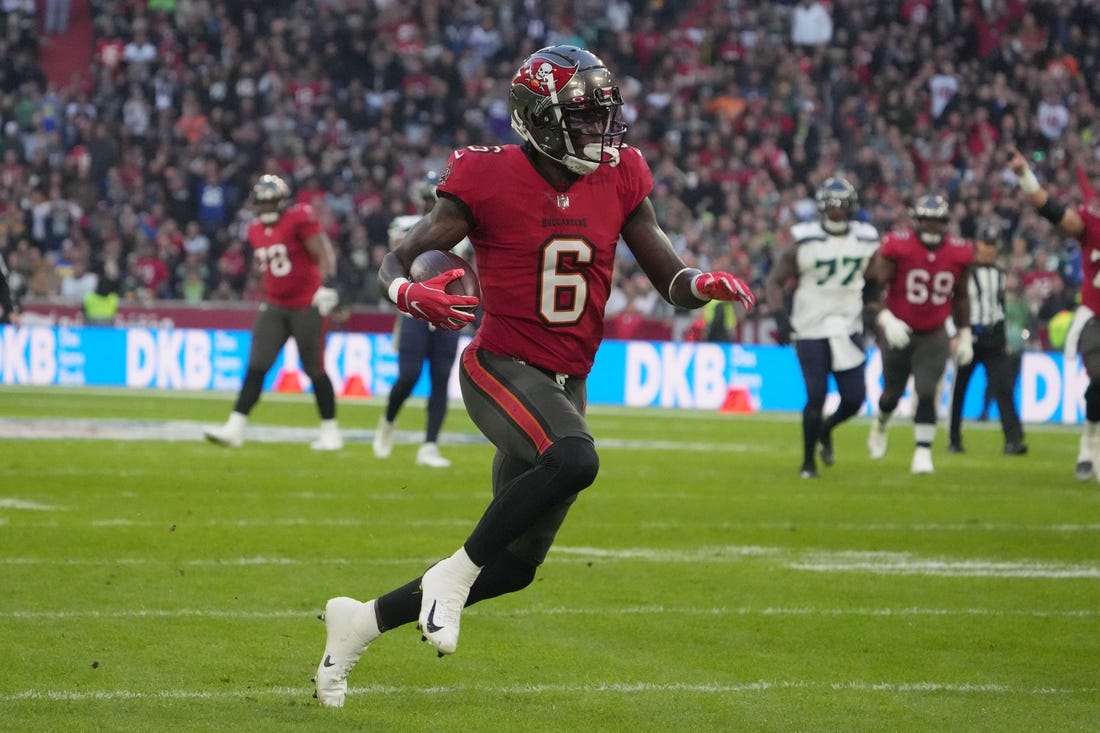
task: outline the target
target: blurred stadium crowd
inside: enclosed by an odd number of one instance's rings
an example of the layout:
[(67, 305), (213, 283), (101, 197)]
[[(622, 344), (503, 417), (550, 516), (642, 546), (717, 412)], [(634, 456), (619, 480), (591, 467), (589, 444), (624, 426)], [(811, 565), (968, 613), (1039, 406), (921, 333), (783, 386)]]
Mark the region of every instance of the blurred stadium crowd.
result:
[[(519, 59), (551, 43), (573, 43), (597, 51), (615, 72), (627, 102), (628, 142), (644, 150), (656, 177), (653, 199), (660, 220), (690, 264), (739, 273), (761, 290), (774, 255), (789, 243), (789, 225), (814, 216), (813, 189), (830, 174), (845, 174), (860, 190), (863, 217), (884, 231), (903, 219), (908, 202), (924, 191), (942, 192), (952, 203), (958, 234), (996, 236), (1011, 274), (1009, 299), (1019, 303), (1029, 347), (1047, 346), (1044, 323), (1071, 306), (1080, 282), (1079, 252), (1022, 202), (1006, 166), (1005, 145), (1030, 153), (1037, 174), (1067, 203), (1081, 200), (1078, 166), (1100, 186), (1100, 8), (1093, 0), (792, 0), (758, 3), (741, 0), (299, 0), (91, 0), (92, 57), (82, 75), (51, 84), (39, 63), (61, 36), (48, 34), (33, 0), (3, 0), (2, 68), (0, 74), (0, 243), (21, 300), (79, 299), (98, 286), (116, 288), (125, 300), (173, 299), (192, 303), (257, 299), (258, 289), (242, 238), (250, 214), (241, 207), (259, 173), (281, 173), (317, 209), (340, 253), (341, 290), (357, 304), (379, 305), (375, 276), (393, 217), (416, 212), (424, 173), (439, 169), (456, 146), (517, 142), (509, 127), (506, 92)], [(675, 338), (700, 336), (654, 292), (623, 249), (609, 311), (610, 336), (629, 337), (647, 320), (668, 323)]]

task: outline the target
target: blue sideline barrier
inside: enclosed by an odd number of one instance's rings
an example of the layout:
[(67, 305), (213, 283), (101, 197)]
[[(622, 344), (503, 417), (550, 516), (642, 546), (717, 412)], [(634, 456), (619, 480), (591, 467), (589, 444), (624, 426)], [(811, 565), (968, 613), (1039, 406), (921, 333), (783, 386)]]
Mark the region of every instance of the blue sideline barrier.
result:
[[(187, 329), (33, 326), (19, 329), (0, 327), (0, 380), (3, 384), (108, 386), (176, 390), (238, 390), (247, 360), (251, 334), (246, 331)], [(588, 383), (590, 404), (715, 410), (722, 404), (731, 384), (746, 388), (758, 410), (801, 411), (805, 390), (792, 348), (762, 345), (625, 341), (606, 341), (601, 348)], [(1078, 424), (1083, 420), (1083, 392), (1088, 381), (1078, 358), (1067, 372), (1060, 353), (1028, 352), (1024, 357), (1016, 397), (1024, 422)], [(386, 394), (396, 377), (397, 365), (390, 334), (334, 332), (328, 336), (325, 365), (338, 391), (354, 376), (374, 395)], [(266, 378), (265, 389), (272, 389), (283, 374), (294, 371), (306, 390), (309, 382), (300, 371), (296, 347), (291, 340)], [(881, 390), (881, 368), (878, 350), (869, 350), (868, 399), (863, 412), (870, 415)], [(963, 415), (969, 419), (978, 416), (985, 384), (984, 370), (977, 369), (968, 392)], [(940, 401), (940, 414), (946, 414), (952, 377), (950, 366)], [(913, 406), (907, 394), (899, 407), (898, 416), (910, 415)], [(423, 376), (413, 395), (426, 396), (428, 380)], [(455, 373), (451, 379), (451, 396), (459, 397)], [(832, 392), (830, 406), (838, 397)]]

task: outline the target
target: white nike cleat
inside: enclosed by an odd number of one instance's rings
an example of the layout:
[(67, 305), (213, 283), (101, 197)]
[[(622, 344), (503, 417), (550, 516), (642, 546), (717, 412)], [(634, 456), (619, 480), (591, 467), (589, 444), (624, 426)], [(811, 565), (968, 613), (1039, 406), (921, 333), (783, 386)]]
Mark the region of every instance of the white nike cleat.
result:
[(312, 450), (319, 451), (336, 451), (340, 450), (345, 446), (341, 436), (337, 435), (335, 436), (321, 436), (311, 442), (310, 446)]
[(220, 427), (203, 428), (203, 434), (206, 440), (221, 446), (234, 448), (241, 447), (244, 441), (242, 432), (236, 431), (231, 429), (227, 426), (218, 426)]
[(315, 696), (322, 705), (330, 707), (343, 707), (346, 697), (348, 676), (369, 644), (380, 635), (375, 614), (375, 601), (363, 603), (349, 597), (339, 597), (328, 600), (323, 616), (326, 628), (326, 641), (325, 650), (315, 676)]
[(422, 597), (418, 625), (424, 640), (429, 642), (437, 651), (440, 657), (456, 652), (460, 626), (461, 615), (471, 588), (481, 570), (469, 558), (464, 549), (460, 548), (455, 554), (434, 565), (425, 572), (421, 580)]
[(392, 452), (394, 441), (395, 423), (388, 421), (384, 414), (380, 419), (374, 435), (372, 446), (376, 457), (382, 459), (388, 458)]
[(871, 458), (877, 460), (883, 458), (887, 452), (888, 440), (887, 428), (877, 419), (873, 419), (867, 445)]
[(934, 474), (934, 467), (932, 459), (931, 449), (927, 447), (917, 447), (914, 452), (911, 464), (911, 474)]
[(432, 442), (428, 442), (420, 446), (417, 453), (416, 460), (416, 464), (420, 466), (426, 466), (434, 468), (446, 468), (451, 466), (451, 461), (440, 454), (437, 444)]
[(311, 443), (311, 449), (319, 451), (335, 451), (340, 450), (344, 447), (344, 442), (340, 433), (337, 421), (334, 419), (321, 420), (319, 435), (320, 436)]

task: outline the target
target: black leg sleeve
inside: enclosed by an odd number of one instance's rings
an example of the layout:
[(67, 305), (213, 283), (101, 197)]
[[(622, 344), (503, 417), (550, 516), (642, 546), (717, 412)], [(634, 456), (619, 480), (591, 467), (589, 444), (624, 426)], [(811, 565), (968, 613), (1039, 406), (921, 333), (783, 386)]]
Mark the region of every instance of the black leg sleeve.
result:
[(234, 410), (240, 414), (248, 415), (260, 398), (262, 392), (263, 382), (267, 370), (248, 368), (236, 402)]
[(589, 440), (575, 437), (566, 437), (545, 450), (534, 466), (511, 481), (491, 502), (464, 546), (472, 561), (479, 565), (484, 565), (525, 532), (548, 510), (590, 485), (598, 473), (599, 462), (595, 447)]

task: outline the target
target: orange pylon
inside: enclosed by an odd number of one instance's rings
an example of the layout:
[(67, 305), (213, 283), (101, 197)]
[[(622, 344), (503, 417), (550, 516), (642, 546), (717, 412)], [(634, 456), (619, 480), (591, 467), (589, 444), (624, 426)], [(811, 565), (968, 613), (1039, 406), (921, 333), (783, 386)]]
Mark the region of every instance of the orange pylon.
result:
[(274, 386), (274, 391), (286, 393), (300, 393), (303, 391), (298, 373), (292, 370), (288, 370), (280, 372), (276, 379)]
[(341, 397), (358, 398), (363, 398), (371, 396), (371, 392), (360, 375), (351, 375), (346, 381), (343, 389), (341, 393)]
[(724, 413), (750, 414), (756, 411), (752, 401), (748, 388), (740, 385), (733, 385), (729, 389), (723, 403), (719, 408), (719, 412)]

